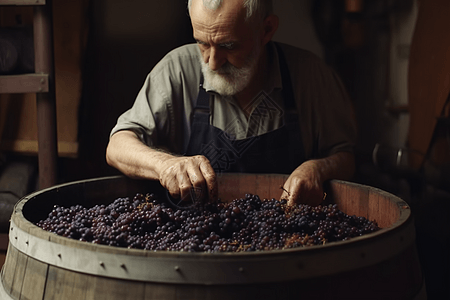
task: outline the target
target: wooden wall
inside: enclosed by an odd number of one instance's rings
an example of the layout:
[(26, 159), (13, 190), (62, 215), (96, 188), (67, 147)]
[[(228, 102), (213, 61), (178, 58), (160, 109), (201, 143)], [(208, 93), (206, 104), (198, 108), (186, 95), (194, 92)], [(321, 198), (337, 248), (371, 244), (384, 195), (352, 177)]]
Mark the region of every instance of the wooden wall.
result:
[[(58, 150), (60, 156), (76, 157), (78, 153), (78, 111), (82, 88), (82, 61), (87, 39), (88, 22), (87, 15), (87, 8), (88, 0), (79, 1), (75, 0), (53, 1), (54, 46), (57, 122)], [(0, 99), (0, 150), (18, 153), (33, 154), (38, 152), (37, 135), (36, 102), (35, 94), (1, 94)], [(0, 8), (0, 27), (27, 26), (32, 26), (33, 20), (33, 7), (8, 6)], [(17, 24), (19, 19), (23, 24)]]

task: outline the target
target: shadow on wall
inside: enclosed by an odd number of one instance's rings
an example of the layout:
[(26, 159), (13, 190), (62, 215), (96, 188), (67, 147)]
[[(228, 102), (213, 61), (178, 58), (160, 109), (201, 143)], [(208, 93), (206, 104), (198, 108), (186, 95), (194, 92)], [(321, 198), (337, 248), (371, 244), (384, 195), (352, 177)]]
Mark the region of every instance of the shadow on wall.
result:
[(279, 16), (280, 22), (278, 30), (274, 37), (275, 41), (281, 42), (311, 51), (319, 57), (324, 58), (324, 52), (322, 43), (319, 40), (317, 36), (312, 17), (313, 4), (314, 0), (292, 1), (288, 1), (274, 1), (274, 13)]
[(147, 75), (153, 67), (167, 52), (176, 47), (193, 41), (192, 36), (192, 30), (185, 3), (175, 0), (168, 0), (163, 2), (139, 0), (122, 1), (118, 0), (91, 1), (90, 16), (90, 33), (84, 71), (84, 84), (80, 112), (80, 120), (79, 137), (80, 145), (79, 156), (82, 163), (71, 160), (62, 162), (61, 175), (64, 181), (117, 174), (118, 172), (107, 165), (105, 159), (105, 151), (109, 138), (109, 134), (120, 114), (131, 107)]

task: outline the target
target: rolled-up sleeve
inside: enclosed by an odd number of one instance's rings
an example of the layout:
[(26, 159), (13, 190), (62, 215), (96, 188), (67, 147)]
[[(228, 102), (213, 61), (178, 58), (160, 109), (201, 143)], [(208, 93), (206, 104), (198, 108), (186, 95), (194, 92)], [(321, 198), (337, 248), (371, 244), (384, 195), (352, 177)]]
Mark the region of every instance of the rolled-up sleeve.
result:
[[(154, 104), (161, 104), (165, 103), (164, 99), (158, 94), (158, 90), (155, 88), (151, 88), (154, 83), (151, 82), (151, 75), (149, 74), (146, 79), (143, 86), (139, 92), (132, 107), (121, 115), (118, 119), (116, 124), (112, 130), (110, 136), (119, 131), (124, 130), (129, 130), (135, 132), (141, 140), (141, 141), (150, 146), (155, 146), (158, 142), (158, 132), (156, 128), (155, 117), (156, 116), (160, 118), (168, 115), (166, 105), (151, 105)], [(153, 98), (153, 102), (149, 100)]]
[(201, 70), (199, 64), (197, 45), (191, 44), (176, 49), (168, 53), (150, 72), (136, 98), (133, 106), (119, 117), (116, 124), (111, 131), (110, 136), (121, 130), (129, 130), (135, 132), (142, 142), (151, 147), (158, 147), (166, 149), (172, 152), (181, 154), (184, 150), (189, 137), (190, 127), (189, 117), (198, 91)]

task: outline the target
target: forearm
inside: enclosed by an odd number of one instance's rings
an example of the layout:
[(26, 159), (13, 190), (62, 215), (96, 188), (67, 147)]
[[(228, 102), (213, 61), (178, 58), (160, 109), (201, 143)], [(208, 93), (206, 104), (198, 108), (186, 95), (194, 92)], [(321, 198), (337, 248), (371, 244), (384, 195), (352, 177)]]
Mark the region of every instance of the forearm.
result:
[(355, 164), (354, 155), (349, 152), (338, 152), (328, 157), (320, 159), (316, 159), (310, 160), (305, 162), (296, 169), (301, 171), (305, 176), (315, 178), (320, 184), (328, 180), (332, 179), (349, 180), (353, 175), (355, 171)]
[(116, 168), (126, 175), (132, 178), (137, 178), (155, 180), (159, 180), (160, 176), (161, 166), (166, 160), (174, 157), (173, 155), (159, 150), (153, 149), (142, 143), (132, 131), (125, 131), (116, 132), (110, 139), (106, 153), (106, 160), (108, 164)]
[(313, 205), (317, 205), (321, 203), (323, 199), (323, 183), (328, 180), (335, 179), (347, 180), (351, 178), (355, 169), (354, 155), (348, 152), (339, 152), (328, 157), (320, 159), (308, 160), (294, 170), (284, 185), (281, 199), (288, 199), (290, 204), (299, 203), (303, 203)]
[(157, 149), (153, 149), (142, 143), (134, 133), (130, 131), (119, 131), (112, 136), (108, 145), (106, 153), (106, 159), (108, 164), (116, 168), (129, 177), (134, 178), (154, 180), (159, 180), (163, 187), (165, 187), (174, 198), (188, 199), (192, 197), (191, 189), (205, 191), (198, 196), (200, 200), (206, 198), (217, 200), (217, 183), (215, 173), (206, 157), (199, 155), (187, 157), (173, 155)]

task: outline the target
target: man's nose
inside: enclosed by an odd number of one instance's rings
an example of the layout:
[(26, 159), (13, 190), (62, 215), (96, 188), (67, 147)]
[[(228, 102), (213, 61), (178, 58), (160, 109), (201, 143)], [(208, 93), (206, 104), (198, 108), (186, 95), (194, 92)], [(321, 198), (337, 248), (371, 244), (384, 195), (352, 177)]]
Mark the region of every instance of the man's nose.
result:
[(209, 56), (207, 59), (206, 63), (208, 63), (211, 70), (216, 71), (226, 62), (226, 58), (223, 52), (223, 51), (220, 50), (212, 46), (209, 52)]

